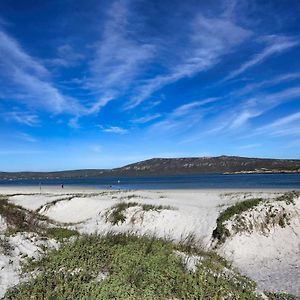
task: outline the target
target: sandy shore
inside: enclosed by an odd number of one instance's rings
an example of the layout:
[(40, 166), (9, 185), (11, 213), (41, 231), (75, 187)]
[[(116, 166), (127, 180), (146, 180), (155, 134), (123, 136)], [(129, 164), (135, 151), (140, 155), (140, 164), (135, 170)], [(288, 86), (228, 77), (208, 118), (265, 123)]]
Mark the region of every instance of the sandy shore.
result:
[[(93, 188), (79, 187), (73, 187), (43, 186), (41, 192), (39, 187), (27, 187), (0, 186), (0, 194), (12, 195), (8, 199), (13, 203), (38, 212), (58, 222), (67, 223), (73, 223), (72, 227), (83, 233), (102, 233), (110, 231), (123, 232), (129, 231), (139, 234), (154, 234), (160, 237), (168, 237), (176, 241), (192, 238), (204, 247), (213, 248), (212, 233), (216, 225), (216, 221), (221, 211), (234, 204), (247, 199), (256, 198), (271, 199), (283, 194), (287, 190), (261, 189), (213, 189), (185, 190), (149, 190), (131, 191), (101, 190)], [(300, 199), (298, 199), (294, 208), (295, 212), (289, 226), (283, 228), (276, 226), (268, 233), (254, 232), (250, 234), (246, 233), (229, 238), (221, 247), (217, 247), (218, 253), (231, 261), (241, 272), (257, 281), (260, 289), (279, 290), (300, 294), (299, 282), (300, 274)], [(169, 209), (144, 211), (140, 206), (129, 207), (125, 212), (127, 220), (121, 224), (113, 225), (107, 221), (107, 214), (113, 206), (120, 202), (135, 202), (141, 204), (162, 205), (171, 207)]]

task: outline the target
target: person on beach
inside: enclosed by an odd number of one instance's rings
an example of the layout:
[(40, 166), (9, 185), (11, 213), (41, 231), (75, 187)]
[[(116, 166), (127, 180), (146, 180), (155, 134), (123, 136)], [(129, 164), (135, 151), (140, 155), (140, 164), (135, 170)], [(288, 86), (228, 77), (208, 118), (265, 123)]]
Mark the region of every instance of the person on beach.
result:
[(64, 188), (64, 184), (61, 184), (61, 188), (63, 189)]

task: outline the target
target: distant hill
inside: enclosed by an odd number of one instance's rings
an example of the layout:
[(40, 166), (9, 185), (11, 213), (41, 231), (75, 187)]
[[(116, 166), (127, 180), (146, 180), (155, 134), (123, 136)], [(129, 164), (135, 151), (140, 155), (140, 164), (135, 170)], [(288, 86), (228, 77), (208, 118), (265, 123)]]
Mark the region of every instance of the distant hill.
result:
[(234, 156), (219, 156), (217, 157), (201, 157), (179, 158), (155, 158), (135, 163), (118, 168), (112, 169), (92, 169), (50, 172), (0, 172), (0, 179), (30, 179), (34, 178), (47, 179), (79, 178), (94, 177), (108, 177), (143, 176), (176, 175), (183, 175), (205, 173), (261, 173), (300, 172), (300, 160), (282, 159), (251, 158)]
[(257, 158), (251, 158), (232, 156), (219, 156), (217, 157), (208, 157), (174, 158), (155, 158), (128, 165), (117, 169), (113, 169), (111, 173), (134, 176), (138, 176), (142, 174), (149, 175), (173, 175), (188, 174), (211, 173), (229, 173), (249, 171), (258, 172), (256, 171), (266, 172), (271, 170), (275, 172), (288, 171), (300, 171), (300, 160), (265, 159)]

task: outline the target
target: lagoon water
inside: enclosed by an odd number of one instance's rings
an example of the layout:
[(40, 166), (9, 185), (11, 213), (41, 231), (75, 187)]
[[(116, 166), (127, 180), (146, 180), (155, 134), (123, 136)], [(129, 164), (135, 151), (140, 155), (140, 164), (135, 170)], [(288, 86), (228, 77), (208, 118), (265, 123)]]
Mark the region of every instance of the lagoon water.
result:
[(67, 179), (39, 179), (17, 180), (0, 180), (0, 185), (5, 186), (9, 185), (28, 186), (49, 185), (59, 185), (63, 184), (66, 186), (84, 186), (105, 189), (109, 188), (114, 189), (203, 189), (226, 188), (230, 189), (237, 188), (237, 189), (244, 188), (273, 188), (278, 189), (282, 188), (287, 189), (300, 189), (300, 174), (234, 174), (230, 175), (220, 174), (201, 174), (197, 175), (174, 176), (140, 177), (105, 178), (89, 178)]

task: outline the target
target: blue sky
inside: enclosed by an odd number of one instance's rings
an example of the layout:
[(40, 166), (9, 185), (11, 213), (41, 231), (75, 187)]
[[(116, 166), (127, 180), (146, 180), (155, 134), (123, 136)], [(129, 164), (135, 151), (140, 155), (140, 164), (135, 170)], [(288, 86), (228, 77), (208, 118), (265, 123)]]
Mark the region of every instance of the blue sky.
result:
[(30, 170), (55, 170), (85, 168), (110, 168), (153, 157), (236, 155), (245, 156), (287, 158), (300, 158), (300, 5), (298, 0), (269, 0), (261, 1), (247, 0), (194, 1), (118, 0), (114, 1), (78, 0), (0, 0), (0, 171)]

